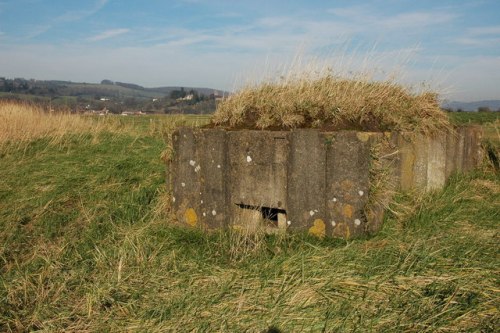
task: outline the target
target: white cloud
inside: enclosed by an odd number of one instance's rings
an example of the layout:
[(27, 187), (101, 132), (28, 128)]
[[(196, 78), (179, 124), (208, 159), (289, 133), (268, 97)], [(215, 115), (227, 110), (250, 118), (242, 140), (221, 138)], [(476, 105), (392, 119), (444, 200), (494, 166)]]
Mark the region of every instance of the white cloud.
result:
[(427, 27), (431, 25), (443, 24), (451, 21), (458, 17), (454, 13), (436, 12), (410, 12), (408, 13), (403, 13), (393, 16), (386, 17), (380, 20), (382, 21), (381, 25), (393, 29), (413, 27)]
[(482, 27), (473, 27), (466, 30), (465, 34), (461, 37), (455, 39), (454, 42), (462, 45), (480, 47), (478, 46), (486, 47), (490, 47), (495, 46), (500, 44), (500, 26), (484, 26)]
[(462, 45), (480, 47), (478, 46), (485, 47), (499, 45), (500, 45), (500, 37), (496, 38), (489, 38), (469, 37), (461, 37), (463, 38), (459, 38), (455, 39), (455, 42)]
[(257, 26), (269, 28), (272, 28), (281, 27), (288, 24), (293, 24), (293, 19), (290, 17), (265, 17), (256, 21), (255, 24)]
[(446, 23), (451, 21), (458, 17), (458, 15), (448, 11), (424, 11), (404, 12), (393, 15), (388, 15), (379, 13), (371, 7), (367, 6), (349, 6), (351, 7), (333, 8), (329, 9), (327, 12), (344, 19), (352, 23), (361, 24), (365, 26), (377, 27), (379, 29), (388, 29), (395, 30), (404, 28), (423, 27)]
[(127, 33), (131, 30), (130, 29), (122, 28), (118, 29), (113, 29), (102, 32), (94, 36), (87, 38), (88, 41), (97, 42), (95, 41), (100, 41), (111, 38)]
[(68, 11), (60, 15), (50, 19), (50, 21), (42, 24), (36, 27), (25, 36), (25, 38), (30, 39), (38, 36), (50, 30), (55, 26), (62, 23), (78, 21), (95, 14), (101, 10), (108, 2), (110, 0), (97, 0), (92, 8), (84, 10)]
[(483, 27), (475, 27), (468, 29), (468, 33), (475, 36), (480, 35), (500, 35), (500, 26), (487, 26)]
[(93, 15), (100, 11), (108, 2), (110, 0), (100, 0), (96, 1), (93, 7), (89, 9), (72, 11), (68, 11), (62, 14), (55, 18), (56, 23), (57, 22), (68, 22), (77, 21), (82, 19)]
[(208, 50), (225, 50), (234, 53), (248, 52), (253, 54), (274, 52), (279, 50), (283, 52), (295, 52), (298, 45), (306, 43), (310, 48), (316, 48), (325, 44), (331, 45), (346, 41), (356, 30), (346, 24), (327, 20), (317, 21), (292, 17), (264, 17), (247, 24), (235, 25), (212, 29), (166, 29), (162, 31), (155, 31), (155, 36), (143, 39), (142, 42), (151, 42), (170, 47), (183, 47), (187, 48), (201, 46)]
[(339, 17), (342, 17), (347, 18), (351, 20), (358, 20), (363, 19), (372, 15), (368, 14), (374, 12), (368, 6), (362, 5), (355, 5), (357, 6), (353, 6), (338, 8), (331, 8), (326, 11)]

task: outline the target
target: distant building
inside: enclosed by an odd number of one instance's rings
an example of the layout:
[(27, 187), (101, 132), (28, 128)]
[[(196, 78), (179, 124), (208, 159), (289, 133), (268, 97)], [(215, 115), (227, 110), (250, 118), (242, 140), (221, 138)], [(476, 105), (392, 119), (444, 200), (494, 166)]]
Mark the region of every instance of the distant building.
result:
[(193, 99), (194, 97), (194, 95), (193, 94), (189, 94), (184, 97), (178, 98), (177, 97), (177, 101), (188, 101)]
[(123, 116), (136, 115), (144, 115), (147, 114), (141, 111), (124, 111), (120, 114)]

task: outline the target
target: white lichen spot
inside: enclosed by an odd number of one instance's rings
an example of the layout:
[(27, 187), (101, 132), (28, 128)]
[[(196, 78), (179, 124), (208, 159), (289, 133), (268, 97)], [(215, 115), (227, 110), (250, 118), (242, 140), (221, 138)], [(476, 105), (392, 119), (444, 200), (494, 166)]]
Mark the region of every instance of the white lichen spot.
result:
[(185, 187), (186, 185), (183, 181), (181, 184), (182, 187)]
[(196, 162), (194, 160), (190, 160), (189, 164), (192, 166), (195, 166)]
[(359, 219), (355, 219), (354, 222), (355, 225), (357, 226), (361, 225), (361, 221)]
[(187, 137), (184, 133), (183, 138), (187, 138)]
[(332, 200), (333, 202), (337, 202), (337, 198), (334, 197)]
[(291, 225), (291, 221), (287, 221), (287, 225)]
[(360, 190), (361, 191), (358, 191), (359, 196), (363, 196), (364, 195), (364, 191)]
[(252, 160), (253, 159), (249, 156), (247, 156), (246, 159), (249, 164)]
[(216, 210), (212, 210), (212, 214), (214, 217), (217, 213)]
[(206, 213), (204, 212), (203, 211), (203, 216), (206, 217)]
[(202, 204), (205, 202), (202, 200), (199, 202)]
[(176, 200), (176, 198), (174, 197), (172, 197), (172, 201), (175, 202)]
[(313, 211), (316, 213), (319, 211), (317, 209)]
[(331, 223), (331, 224), (334, 228), (336, 226), (336, 222), (332, 220)]
[(195, 172), (199, 172), (201, 169), (200, 165), (199, 165), (197, 166), (196, 166), (194, 170)]
[(316, 213), (312, 210), (309, 212), (310, 216), (312, 216)]

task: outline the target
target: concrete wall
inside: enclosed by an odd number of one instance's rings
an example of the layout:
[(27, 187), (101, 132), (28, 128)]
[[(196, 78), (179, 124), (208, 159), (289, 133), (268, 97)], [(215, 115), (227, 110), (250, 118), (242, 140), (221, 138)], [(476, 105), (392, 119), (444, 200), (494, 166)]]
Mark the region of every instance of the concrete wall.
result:
[(391, 181), (402, 190), (433, 190), (443, 187), (447, 179), (453, 172), (471, 170), (481, 161), (480, 127), (464, 127), (452, 132), (432, 137), (417, 136), (409, 140), (407, 135), (396, 133), (374, 133), (347, 131), (326, 132), (310, 129), (300, 129), (289, 131), (227, 131), (220, 129), (180, 129), (173, 136), (174, 158), (171, 164), (171, 184), (173, 196), (173, 206), (179, 220), (191, 226), (211, 229), (230, 226), (253, 229), (264, 227), (270, 231), (297, 230), (306, 230), (319, 237), (328, 236), (349, 238), (375, 232), (381, 227), (384, 210), (370, 203), (370, 171), (372, 167), (374, 147), (382, 142), (384, 149), (379, 153), (384, 165), (389, 171)]

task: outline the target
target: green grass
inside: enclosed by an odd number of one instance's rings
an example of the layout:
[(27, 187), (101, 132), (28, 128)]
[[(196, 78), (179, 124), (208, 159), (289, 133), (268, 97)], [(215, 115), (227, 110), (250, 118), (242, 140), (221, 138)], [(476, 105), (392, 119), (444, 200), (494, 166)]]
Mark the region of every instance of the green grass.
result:
[(362, 240), (319, 240), (300, 234), (285, 236), (258, 235), (246, 238), (231, 232), (204, 233), (175, 226), (170, 220), (165, 203), (169, 195), (165, 191), (165, 166), (160, 157), (166, 146), (162, 130), (168, 118), (147, 118), (119, 120), (132, 123), (138, 129), (133, 133), (69, 136), (58, 144), (51, 144), (45, 139), (34, 141), (22, 149), (2, 151), (0, 158), (0, 331), (170, 332), (261, 332), (272, 326), (287, 332), (480, 332), (495, 332), (500, 325), (499, 260), (500, 181), (498, 175), (488, 169), (452, 178), (444, 190), (422, 196), (408, 193), (398, 196), (381, 232), (373, 238)]
[(496, 121), (500, 119), (500, 112), (448, 112), (448, 117), (449, 115), (451, 121), (456, 124), (482, 124)]

